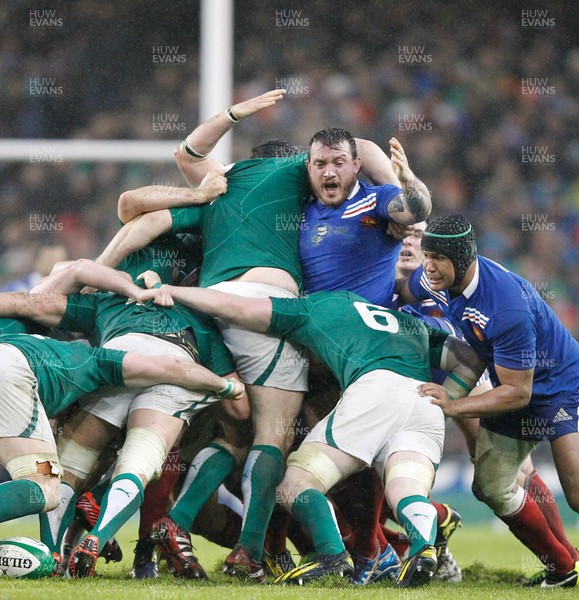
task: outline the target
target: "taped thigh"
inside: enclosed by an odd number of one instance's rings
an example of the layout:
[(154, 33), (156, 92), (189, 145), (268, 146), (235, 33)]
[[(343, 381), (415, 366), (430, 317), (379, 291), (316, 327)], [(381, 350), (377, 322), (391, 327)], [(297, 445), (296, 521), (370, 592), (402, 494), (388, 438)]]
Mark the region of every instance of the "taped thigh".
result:
[(79, 444), (72, 439), (61, 436), (57, 443), (61, 463), (64, 470), (79, 478), (84, 481), (91, 475), (102, 451), (90, 448)]
[(28, 478), (33, 475), (51, 475), (60, 478), (62, 477), (62, 469), (58, 457), (55, 453), (46, 452), (44, 453), (37, 453), (20, 456), (13, 459), (8, 462), (5, 467), (13, 480)]
[(385, 480), (385, 486), (386, 486), (396, 479), (401, 478), (412, 479), (418, 481), (428, 491), (430, 491), (433, 483), (434, 477), (433, 467), (411, 460), (402, 460), (389, 468)]
[(517, 476), (521, 466), (534, 447), (534, 443), (507, 437), (490, 431), (481, 427), (478, 433), (475, 461), (475, 476), (474, 487), (482, 500), (499, 516), (509, 515), (517, 511), (523, 503), (525, 493), (523, 488), (517, 484)]
[(122, 473), (131, 473), (141, 478), (145, 485), (151, 480), (160, 476), (163, 464), (168, 454), (168, 450), (162, 437), (153, 430), (142, 427), (135, 427), (127, 431), (125, 442), (118, 458), (112, 478)]
[(324, 488), (326, 493), (330, 489), (343, 478), (341, 471), (335, 463), (321, 450), (311, 443), (303, 443), (296, 451), (290, 454), (287, 460), (287, 466), (293, 466), (298, 467), (306, 471), (316, 478)]

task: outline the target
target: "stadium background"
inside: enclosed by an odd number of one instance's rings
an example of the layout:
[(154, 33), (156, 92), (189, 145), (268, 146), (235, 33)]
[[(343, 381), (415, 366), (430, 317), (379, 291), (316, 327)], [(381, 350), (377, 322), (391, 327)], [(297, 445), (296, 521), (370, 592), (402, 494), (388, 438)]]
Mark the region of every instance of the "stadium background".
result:
[[(554, 308), (564, 323), (576, 336), (579, 332), (579, 177), (578, 103), (579, 57), (574, 27), (579, 13), (576, 2), (488, 2), (417, 0), (401, 3), (373, 0), (359, 2), (239, 0), (235, 3), (234, 100), (244, 99), (276, 87), (287, 87), (288, 95), (278, 106), (234, 126), (233, 160), (244, 158), (253, 144), (265, 138), (280, 137), (305, 146), (313, 132), (327, 126), (341, 126), (386, 148), (393, 134), (402, 141), (415, 171), (432, 190), (435, 215), (461, 211), (475, 222), (480, 252), (525, 276)], [(20, 278), (35, 270), (35, 256), (44, 245), (63, 244), (72, 258), (97, 256), (117, 229), (116, 204), (121, 191), (148, 184), (184, 185), (174, 163), (67, 161), (51, 143), (52, 139), (161, 141), (182, 139), (199, 122), (199, 1), (81, 0), (73, 2), (29, 2), (5, 0), (0, 16), (0, 139), (4, 158), (0, 164), (0, 284)], [(447, 438), (447, 464), (439, 476), (438, 488), (457, 494), (467, 503), (470, 468), (460, 437), (454, 431)], [(37, 139), (26, 159), (9, 160), (11, 139)], [(536, 454), (548, 482), (560, 491), (545, 448)], [(473, 515), (490, 516), (480, 503), (472, 504)]]

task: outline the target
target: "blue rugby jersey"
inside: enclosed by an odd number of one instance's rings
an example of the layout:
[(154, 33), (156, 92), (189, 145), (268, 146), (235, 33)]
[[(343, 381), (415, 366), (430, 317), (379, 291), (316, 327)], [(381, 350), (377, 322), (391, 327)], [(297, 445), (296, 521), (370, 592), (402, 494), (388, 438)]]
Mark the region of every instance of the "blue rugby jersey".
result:
[(307, 293), (319, 291), (352, 291), (372, 303), (388, 307), (392, 306), (396, 264), (402, 242), (386, 234), (389, 220), (387, 209), (390, 201), (403, 191), (395, 185), (374, 186), (359, 181), (348, 199), (340, 207), (327, 207), (317, 200), (306, 206), (299, 239), (300, 260), (304, 277), (304, 288)]
[(479, 255), (473, 280), (460, 296), (451, 299), (448, 291), (432, 291), (422, 267), (411, 275), (409, 283), (410, 292), (417, 299), (432, 298), (445, 313), (453, 324), (459, 328), (466, 340), (487, 363), (493, 385), (500, 385), (494, 365), (514, 370), (526, 370), (534, 367), (533, 391), (530, 406), (549, 406), (555, 398), (573, 397), (577, 395), (579, 384), (579, 345), (561, 323), (553, 311), (535, 290), (531, 283), (494, 262)]

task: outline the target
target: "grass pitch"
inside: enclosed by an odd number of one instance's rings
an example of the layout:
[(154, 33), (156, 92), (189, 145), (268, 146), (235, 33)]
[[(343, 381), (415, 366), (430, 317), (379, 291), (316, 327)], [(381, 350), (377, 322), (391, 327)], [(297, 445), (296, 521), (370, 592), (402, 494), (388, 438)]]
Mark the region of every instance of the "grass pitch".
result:
[[(206, 582), (194, 582), (175, 579), (162, 563), (160, 576), (157, 580), (137, 581), (129, 579), (136, 537), (136, 524), (133, 520), (121, 530), (118, 538), (124, 553), (123, 562), (106, 564), (99, 559), (96, 578), (80, 580), (48, 579), (33, 581), (21, 581), (0, 577), (0, 599), (5, 600), (19, 599), (66, 600), (90, 599), (147, 600), (199, 599), (254, 600), (343, 600), (353, 598), (383, 599), (387, 597), (405, 599), (483, 600), (494, 599), (506, 600), (542, 598), (578, 598), (578, 589), (547, 590), (521, 588), (520, 580), (540, 569), (539, 561), (507, 531), (486, 527), (466, 525), (453, 536), (450, 547), (463, 571), (463, 582), (459, 584), (444, 584), (436, 582), (425, 588), (412, 590), (396, 590), (391, 584), (383, 583), (358, 588), (339, 580), (328, 580), (309, 584), (303, 587), (293, 586), (254, 585), (232, 579), (220, 573), (221, 562), (229, 551), (199, 538), (193, 538), (197, 556), (209, 573), (210, 580)], [(0, 538), (16, 535), (27, 535), (38, 538), (38, 527), (35, 519), (22, 519), (0, 526)], [(579, 545), (579, 530), (570, 531), (570, 540)]]

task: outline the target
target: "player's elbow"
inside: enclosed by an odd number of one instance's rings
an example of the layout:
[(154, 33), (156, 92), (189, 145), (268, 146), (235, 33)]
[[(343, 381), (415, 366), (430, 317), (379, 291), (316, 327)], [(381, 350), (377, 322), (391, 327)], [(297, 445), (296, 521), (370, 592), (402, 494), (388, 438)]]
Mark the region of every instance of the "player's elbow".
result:
[(87, 275), (93, 267), (94, 263), (90, 259), (82, 258), (76, 260), (67, 267), (66, 268), (71, 274), (73, 278), (75, 283), (79, 285), (84, 284)]
[(135, 201), (134, 190), (130, 190), (122, 193), (119, 198), (117, 210), (118, 210), (118, 216), (122, 223), (126, 223), (136, 216), (135, 205)]
[(518, 386), (514, 389), (513, 400), (513, 410), (517, 410), (522, 409), (528, 406), (530, 402), (532, 395), (532, 386), (522, 385)]

